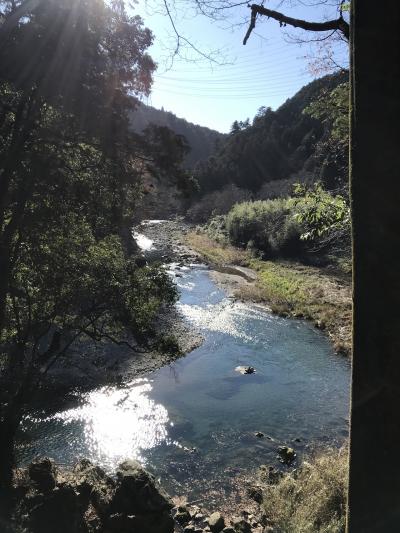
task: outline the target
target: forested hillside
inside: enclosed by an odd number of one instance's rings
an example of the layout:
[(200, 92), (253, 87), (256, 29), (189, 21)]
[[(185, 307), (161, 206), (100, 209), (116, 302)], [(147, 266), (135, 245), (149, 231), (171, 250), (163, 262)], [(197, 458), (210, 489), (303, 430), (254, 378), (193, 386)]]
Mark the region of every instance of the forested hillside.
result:
[(199, 191), (188, 212), (188, 217), (198, 222), (208, 221), (206, 231), (211, 238), (252, 250), (263, 258), (285, 257), (305, 261), (331, 261), (349, 257), (350, 245), (350, 223), (347, 180), (349, 127), (348, 120), (348, 72), (342, 72), (316, 80), (304, 87), (276, 111), (261, 107), (250, 126), (249, 121), (233, 123), (230, 135), (215, 155), (195, 168)]
[(200, 161), (204, 161), (211, 155), (226, 136), (221, 133), (211, 129), (190, 123), (184, 119), (179, 118), (170, 112), (153, 108), (142, 103), (130, 117), (132, 127), (136, 131), (140, 133), (150, 124), (154, 124), (158, 126), (165, 126), (171, 129), (175, 133), (185, 137), (190, 147), (190, 151), (185, 158), (185, 163), (188, 168), (192, 168)]
[(200, 194), (203, 195), (232, 184), (242, 189), (246, 189), (255, 193), (268, 183), (294, 178), (298, 181), (305, 181), (307, 177), (322, 180), (328, 188), (336, 187), (339, 182), (346, 178), (347, 153), (328, 143), (332, 127), (332, 120), (328, 117), (323, 116), (323, 110), (309, 109), (339, 85), (347, 82), (348, 72), (340, 72), (314, 81), (307, 85), (275, 111), (267, 107), (261, 107), (252, 122), (234, 122), (230, 133), (214, 155), (205, 162), (197, 165), (195, 173), (200, 186)]

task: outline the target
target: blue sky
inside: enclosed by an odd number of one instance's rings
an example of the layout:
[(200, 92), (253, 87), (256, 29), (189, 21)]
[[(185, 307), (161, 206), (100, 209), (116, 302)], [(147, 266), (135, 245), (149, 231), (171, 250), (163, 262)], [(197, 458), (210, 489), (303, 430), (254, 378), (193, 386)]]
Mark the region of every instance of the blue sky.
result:
[[(175, 38), (170, 21), (162, 11), (162, 4), (157, 0), (141, 0), (134, 10), (144, 18), (145, 25), (153, 31), (156, 40), (149, 51), (158, 65), (151, 94), (144, 102), (157, 108), (163, 108), (191, 122), (224, 132), (228, 132), (234, 120), (252, 119), (261, 106), (269, 106), (275, 109), (304, 85), (316, 77), (309, 70), (310, 58), (318, 54), (318, 44), (309, 42), (304, 44), (289, 42), (288, 34), (309, 38), (311, 35), (288, 28), (281, 28), (276, 21), (259, 18), (255, 29), (246, 46), (241, 45), (246, 32), (250, 9), (245, 6), (233, 9), (229, 19), (216, 22), (208, 18), (196, 15), (189, 8), (189, 0), (178, 0), (174, 5), (170, 5), (178, 31), (202, 52), (213, 55), (217, 63), (204, 59), (187, 46), (181, 50), (186, 59), (176, 57), (172, 63), (171, 54), (175, 46)], [(317, 21), (338, 15), (330, 5), (313, 6), (281, 7), (280, 10), (291, 16)], [(347, 46), (338, 44), (332, 48), (336, 61), (344, 67), (347, 63)], [(275, 5), (270, 1), (267, 7), (274, 9)]]

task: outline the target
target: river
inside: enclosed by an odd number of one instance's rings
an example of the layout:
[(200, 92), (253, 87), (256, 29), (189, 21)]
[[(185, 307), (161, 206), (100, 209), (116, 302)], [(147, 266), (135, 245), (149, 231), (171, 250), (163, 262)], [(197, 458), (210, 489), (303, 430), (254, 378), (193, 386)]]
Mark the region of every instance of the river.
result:
[[(284, 444), (294, 447), (299, 456), (322, 444), (340, 445), (348, 436), (350, 364), (348, 360), (335, 355), (326, 336), (304, 321), (278, 317), (257, 306), (233, 301), (212, 280), (206, 267), (199, 265), (182, 267), (172, 264), (167, 267), (177, 283), (180, 295), (178, 307), (185, 319), (199, 329), (204, 337), (204, 343), (188, 355), (163, 368), (121, 386), (103, 387), (81, 395), (79, 403), (70, 405), (55, 413), (38, 412), (30, 414), (23, 422), (24, 445), (19, 452), (19, 460), (24, 463), (37, 454), (53, 457), (57, 463), (70, 464), (83, 455), (111, 471), (125, 458), (134, 457), (143, 462), (172, 494), (186, 494), (192, 499), (231, 492), (234, 479), (253, 471), (262, 464), (279, 465), (276, 458), (278, 446)], [(255, 368), (255, 373), (243, 375), (236, 368), (249, 365)], [(151, 248), (151, 241), (142, 238), (143, 247)]]

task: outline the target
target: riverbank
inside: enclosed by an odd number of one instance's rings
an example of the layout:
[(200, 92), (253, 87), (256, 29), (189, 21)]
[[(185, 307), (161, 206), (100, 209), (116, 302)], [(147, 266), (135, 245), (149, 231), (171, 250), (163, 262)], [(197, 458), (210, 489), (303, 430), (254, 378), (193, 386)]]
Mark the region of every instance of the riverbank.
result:
[(107, 385), (122, 384), (149, 373), (173, 362), (187, 354), (202, 344), (202, 335), (187, 323), (174, 306), (165, 310), (158, 318), (156, 326), (158, 334), (161, 340), (159, 347), (151, 348), (140, 347), (135, 344), (135, 340), (127, 335), (123, 342), (116, 344), (110, 341), (95, 341), (91, 339), (82, 339), (74, 343), (66, 354), (59, 358), (49, 371), (43, 382), (43, 392), (49, 392), (56, 391), (60, 395), (76, 390), (85, 391)]
[[(106, 385), (122, 384), (161, 368), (188, 354), (201, 345), (203, 339), (200, 333), (184, 318), (175, 306), (165, 308), (157, 319), (154, 328), (160, 341), (158, 345), (150, 347), (138, 346), (134, 339), (127, 334), (125, 339), (117, 344), (107, 340), (98, 341), (83, 338), (73, 344), (65, 355), (61, 356), (51, 368), (43, 382), (43, 392), (57, 391), (60, 396), (74, 390), (86, 391)], [(159, 261), (165, 264), (165, 268), (171, 268), (170, 275), (176, 279), (180, 276), (179, 270), (189, 265), (200, 261), (200, 255), (191, 250), (181, 240), (188, 228), (179, 221), (162, 221), (152, 224), (143, 223), (136, 228), (134, 234), (143, 255), (143, 261)], [(137, 230), (146, 234), (138, 233)]]
[[(160, 260), (177, 283), (180, 293), (176, 315), (186, 322), (182, 341), (190, 344), (197, 329), (203, 334), (204, 342), (196, 352), (152, 374), (129, 382), (129, 378), (150, 372), (153, 364), (158, 364), (163, 360), (148, 361), (148, 354), (137, 354), (136, 358), (123, 364), (118, 356), (99, 361), (99, 371), (104, 373), (109, 365), (112, 378), (120, 376), (123, 385), (109, 386), (89, 394), (79, 395), (61, 414), (53, 398), (47, 411), (26, 422), (21, 451), (30, 462), (34, 456), (29, 450), (54, 457), (60, 471), (54, 492), (62, 491), (74, 463), (77, 451), (99, 465), (111, 479), (111, 499), (120, 482), (113, 477), (120, 461), (127, 457), (138, 457), (172, 495), (175, 533), (211, 532), (210, 523), (224, 525), (227, 531), (257, 533), (274, 530), (271, 524), (277, 519), (266, 514), (260, 505), (267, 483), (284, 479), (284, 474), (301, 468), (301, 457), (309, 457), (317, 443), (342, 444), (347, 411), (342, 409), (346, 402), (348, 361), (332, 357), (332, 350), (324, 336), (304, 322), (287, 320), (226, 297), (240, 290), (250, 290), (258, 280), (258, 273), (245, 266), (216, 266), (217, 270), (210, 270), (204, 265), (196, 265), (202, 259), (186, 242), (187, 225), (179, 221), (143, 224), (136, 232), (147, 248), (144, 259)], [(114, 512), (112, 505), (104, 511), (89, 509), (88, 517), (98, 524), (96, 531), (108, 531), (108, 525), (130, 524), (132, 513)], [(50, 496), (33, 493), (37, 504), (53, 506), (52, 491)], [(248, 374), (237, 372), (238, 365), (254, 365), (256, 372)], [(66, 496), (72, 499), (81, 498), (73, 485)], [(173, 317), (164, 330), (176, 336)], [(282, 502), (294, 506), (283, 489)], [(66, 444), (61, 451), (55, 445), (61, 437)], [(54, 507), (37, 511), (45, 518)], [(227, 289), (223, 291), (212, 282), (213, 278)], [(171, 356), (166, 356), (165, 365), (172, 361)], [(79, 371), (85, 380), (83, 366)], [(90, 503), (96, 507), (97, 499)]]
[(349, 277), (332, 269), (315, 267), (287, 261), (263, 261), (254, 257), (250, 252), (216, 242), (202, 233), (191, 231), (186, 234), (185, 241), (188, 246), (200, 254), (211, 267), (222, 270), (230, 266), (236, 266), (249, 270), (255, 274), (254, 280), (249, 279), (249, 272), (231, 279), (227, 273), (213, 274), (214, 279), (235, 298), (245, 301), (266, 304), (275, 314), (311, 320), (317, 328), (324, 330), (331, 340), (336, 352), (348, 356), (351, 352), (351, 281)]
[(249, 504), (245, 509), (233, 508), (218, 511), (208, 510), (194, 503), (189, 503), (183, 498), (171, 498), (152, 475), (148, 472), (136, 460), (126, 460), (120, 464), (112, 475), (107, 474), (103, 469), (86, 459), (82, 459), (69, 468), (59, 465), (49, 458), (37, 458), (24, 468), (16, 469), (12, 494), (14, 507), (10, 517), (2, 523), (5, 533), (25, 532), (30, 533), (107, 533), (113, 531), (121, 533), (202, 533), (263, 533), (267, 520), (261, 506), (261, 488), (253, 485), (250, 492), (257, 501), (249, 499)]

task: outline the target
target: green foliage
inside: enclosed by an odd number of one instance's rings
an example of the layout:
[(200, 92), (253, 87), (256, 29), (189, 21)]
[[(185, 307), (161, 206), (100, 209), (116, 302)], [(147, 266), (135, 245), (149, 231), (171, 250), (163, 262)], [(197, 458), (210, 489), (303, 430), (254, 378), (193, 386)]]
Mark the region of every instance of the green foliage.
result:
[(226, 225), (226, 216), (222, 215), (216, 215), (209, 220), (202, 228), (206, 235), (212, 239), (218, 242), (223, 243), (227, 243), (229, 239), (228, 238), (228, 233)]
[(305, 108), (303, 112), (330, 125), (330, 133), (333, 138), (339, 141), (348, 142), (349, 134), (349, 82), (339, 84), (335, 89), (330, 91), (324, 90), (318, 98)]
[(174, 355), (180, 354), (181, 350), (178, 341), (175, 336), (165, 334), (158, 337), (156, 344), (156, 348), (163, 353), (168, 353)]
[(344, 247), (349, 247), (350, 235), (350, 210), (346, 199), (340, 195), (335, 195), (323, 189), (321, 183), (317, 183), (311, 188), (304, 187), (303, 185), (297, 184), (294, 189), (295, 198), (294, 203), (296, 213), (295, 217), (305, 230), (300, 237), (304, 240), (312, 241), (317, 245), (334, 245)]
[(348, 183), (349, 134), (349, 82), (339, 84), (334, 90), (324, 89), (319, 96), (304, 109), (303, 113), (321, 121), (325, 127), (325, 133), (318, 141), (315, 147), (315, 155), (317, 163), (318, 173), (318, 177), (324, 182), (325, 186), (332, 190), (339, 189), (346, 195)]
[[(138, 336), (143, 337), (161, 305), (174, 301), (175, 295), (166, 276), (156, 268), (136, 269), (129, 256), (133, 248), (129, 227), (140, 192), (144, 157), (153, 172), (179, 171), (179, 165), (188, 148), (183, 138), (178, 138), (166, 128), (149, 128), (142, 137), (129, 131), (128, 113), (137, 105), (133, 95), (148, 94), (154, 64), (145, 51), (152, 42), (151, 32), (143, 27), (141, 19), (127, 14), (121, 3), (106, 4), (99, 0), (77, 3), (72, 0), (46, 0), (37, 4), (25, 4), (17, 11), (17, 3), (2, 0), (0, 4), (2, 14), (0, 64), (1, 121), (0, 128), (0, 243), (1, 249), (0, 330), (7, 345), (17, 345), (32, 362), (39, 353), (40, 338), (49, 327), (70, 335), (81, 330), (99, 336), (123, 325), (128, 327)], [(41, 54), (30, 54), (37, 47)]]
[(300, 238), (301, 232), (300, 225), (293, 216), (293, 201), (289, 198), (263, 201), (247, 202), (235, 205), (226, 217), (226, 227), (231, 243), (243, 247), (248, 246), (262, 252), (265, 257), (277, 256), (290, 257), (301, 256), (304, 252), (305, 247)]
[(142, 136), (129, 130), (129, 115), (137, 104), (137, 96), (148, 94), (155, 65), (146, 51), (152, 42), (152, 36), (139, 17), (128, 15), (121, 2), (54, 0), (35, 2), (0, 0), (0, 346), (2, 354), (0, 428), (0, 444), (7, 453), (0, 478), (10, 480), (13, 438), (19, 421), (32, 393), (53, 363), (79, 335), (119, 342), (130, 332), (136, 342), (145, 344), (153, 333), (158, 312), (176, 300), (176, 292), (165, 272), (157, 266), (138, 268), (133, 255), (135, 249), (130, 227), (142, 186), (142, 176), (146, 172), (179, 174), (179, 166), (187, 149), (185, 142), (165, 129), (150, 129)]
[(319, 251), (321, 255), (331, 253), (342, 255), (349, 252), (350, 240), (350, 213), (348, 203), (344, 196), (328, 192), (319, 182), (310, 187), (297, 183), (293, 189), (293, 197), (243, 202), (235, 204), (226, 216), (220, 215), (211, 217), (203, 229), (210, 238), (222, 243), (229, 242), (234, 245), (249, 249), (265, 258), (273, 257), (304, 258), (312, 251)]
[(116, 338), (127, 329), (139, 340), (153, 331), (151, 326), (159, 310), (166, 302), (173, 303), (176, 297), (176, 292), (164, 271), (155, 267), (136, 268), (134, 260), (126, 257), (120, 239), (113, 234), (100, 239), (95, 239), (89, 224), (73, 214), (68, 214), (60, 220), (61, 224), (50, 227), (46, 232), (38, 232), (32, 227), (31, 232), (21, 244), (22, 251), (15, 273), (12, 290), (9, 298), (12, 309), (6, 341), (25, 342), (27, 349), (33, 350), (34, 345), (50, 326), (73, 336), (83, 333), (94, 338)]

